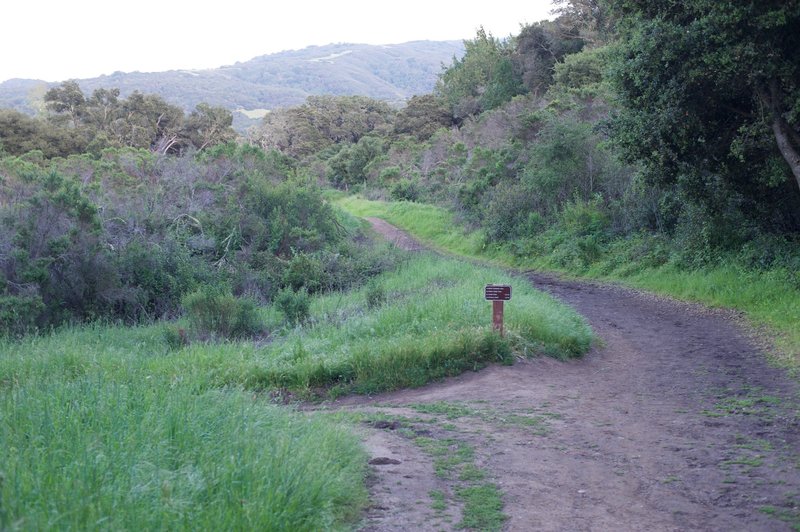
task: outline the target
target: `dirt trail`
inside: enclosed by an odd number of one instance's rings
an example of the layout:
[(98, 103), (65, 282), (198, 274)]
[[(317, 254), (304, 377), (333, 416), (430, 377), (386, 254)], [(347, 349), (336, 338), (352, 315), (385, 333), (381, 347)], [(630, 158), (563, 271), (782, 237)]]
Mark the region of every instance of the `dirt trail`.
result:
[[(365, 426), (365, 439), (374, 459), (372, 485), (373, 505), (366, 519), (366, 530), (456, 530), (463, 507), (457, 479), (436, 473), (436, 460), (419, 446), (420, 434), (428, 441), (462, 442), (474, 451), (473, 461), (502, 492), (506, 530), (683, 531), (687, 530), (764, 531), (798, 530), (800, 526), (800, 428), (798, 384), (765, 362), (764, 356), (735, 323), (732, 315), (607, 285), (564, 280), (534, 272), (526, 277), (535, 285), (572, 306), (586, 317), (603, 343), (579, 361), (561, 362), (545, 358), (523, 361), (509, 367), (496, 366), (419, 389), (402, 391), (373, 398), (349, 397), (330, 406), (364, 412), (386, 421)], [(373, 222), (376, 229), (398, 243), (408, 237), (384, 222)], [(447, 503), (436, 505), (437, 494)]]

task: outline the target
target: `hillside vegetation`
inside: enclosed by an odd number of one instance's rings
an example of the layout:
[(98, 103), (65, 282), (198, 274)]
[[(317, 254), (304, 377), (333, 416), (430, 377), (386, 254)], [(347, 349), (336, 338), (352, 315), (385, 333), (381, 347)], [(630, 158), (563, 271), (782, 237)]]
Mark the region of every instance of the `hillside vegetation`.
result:
[[(592, 346), (592, 332), (576, 313), (503, 271), (427, 254), (409, 255), (377, 241), (363, 223), (339, 209), (384, 216), (440, 248), (512, 266), (623, 280), (641, 287), (740, 309), (782, 342), (788, 363), (797, 367), (800, 348), (800, 125), (799, 0), (751, 4), (691, 0), (683, 3), (564, 0), (555, 20), (522, 26), (518, 35), (500, 40), (480, 29), (439, 76), (432, 93), (414, 95), (400, 109), (367, 95), (319, 94), (268, 114), (245, 139), (233, 133), (231, 112), (210, 101), (186, 110), (150, 92), (123, 93), (121, 84), (87, 93), (77, 82), (66, 82), (44, 91), (42, 113), (34, 117), (6, 108), (0, 116), (0, 528), (15, 528), (336, 529), (350, 526), (364, 505), (364, 457), (339, 422), (295, 412), (271, 403), (397, 389), (528, 356), (578, 357)], [(513, 284), (515, 299), (504, 338), (492, 331), (480, 288), (489, 281)], [(308, 59), (338, 67), (357, 56), (340, 46)]]
[[(572, 310), (502, 272), (427, 255), (408, 257), (381, 247), (374, 252), (394, 263), (394, 269), (373, 277), (357, 290), (335, 291), (309, 296), (313, 276), (297, 277), (305, 286), (277, 292), (271, 305), (254, 306), (214, 291), (195, 292), (182, 300), (188, 314), (180, 320), (135, 327), (96, 324), (62, 329), (51, 334), (0, 341), (0, 446), (5, 480), (0, 488), (3, 504), (0, 522), (4, 528), (91, 528), (101, 521), (115, 528), (262, 528), (270, 530), (340, 529), (352, 524), (365, 504), (365, 458), (351, 431), (334, 419), (300, 413), (274, 405), (273, 400), (335, 396), (350, 392), (369, 393), (425, 384), (431, 380), (542, 353), (561, 358), (579, 356), (592, 342), (591, 329)], [(487, 281), (513, 284), (516, 302), (507, 317), (505, 338), (491, 330), (490, 309), (481, 294)], [(321, 264), (306, 256), (300, 274), (312, 273)], [(245, 327), (225, 326), (245, 322)]]
[[(403, 226), (446, 247), (504, 258), (505, 263), (622, 280), (657, 291), (745, 311), (756, 323), (769, 323), (792, 364), (797, 366), (800, 281), (800, 177), (797, 107), (799, 66), (792, 47), (792, 23), (800, 20), (799, 3), (731, 9), (698, 0), (673, 11), (631, 2), (597, 3), (565, 1), (559, 19), (526, 26), (514, 39), (500, 40), (482, 31), (465, 44), (466, 54), (443, 73), (432, 96), (413, 100), (388, 124), (360, 130), (351, 138), (312, 126), (320, 114), (311, 103), (265, 119), (258, 143), (299, 158), (302, 166), (344, 191), (357, 191), (368, 199), (419, 202), (439, 207), (409, 207)], [(717, 36), (701, 48), (695, 44), (710, 34)], [(287, 122), (296, 134), (286, 143)], [(401, 213), (394, 206), (382, 212)]]

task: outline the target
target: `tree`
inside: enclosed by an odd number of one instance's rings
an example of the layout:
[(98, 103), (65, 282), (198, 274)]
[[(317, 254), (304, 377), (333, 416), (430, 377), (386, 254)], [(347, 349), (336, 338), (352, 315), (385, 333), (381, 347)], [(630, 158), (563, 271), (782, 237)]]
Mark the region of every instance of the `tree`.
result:
[(62, 157), (83, 151), (86, 146), (85, 139), (71, 130), (64, 127), (31, 117), (13, 110), (0, 109), (0, 146), (5, 153), (11, 155), (21, 155), (33, 150), (40, 150), (45, 158)]
[(441, 74), (435, 90), (449, 105), (453, 116), (458, 120), (495, 108), (508, 101), (514, 96), (524, 92), (521, 78), (514, 70), (510, 56), (512, 48), (508, 42), (497, 39), (480, 27), (474, 40), (464, 41), (465, 53), (461, 59), (454, 59), (453, 64)]
[(164, 101), (160, 96), (140, 93), (136, 91), (123, 102), (119, 118), (115, 120), (112, 130), (122, 145), (132, 147), (147, 148), (158, 153), (174, 153), (180, 148), (181, 134), (183, 126), (184, 115), (181, 109)]
[(59, 87), (52, 88), (44, 96), (46, 108), (61, 117), (65, 117), (71, 124), (74, 128), (78, 129), (86, 112), (86, 99), (80, 87), (76, 81), (72, 80), (63, 82)]
[(211, 106), (205, 103), (199, 103), (187, 119), (185, 126), (185, 134), (197, 150), (201, 151), (207, 147), (232, 141), (236, 138), (236, 134), (232, 127), (233, 117), (231, 112), (221, 107)]
[(608, 2), (604, 0), (553, 0), (553, 5), (558, 6), (552, 11), (559, 15), (557, 20), (562, 24), (577, 31), (582, 40), (592, 45), (601, 45), (607, 43), (613, 36), (612, 29), (615, 23), (614, 15), (609, 10)]
[(122, 102), (119, 101), (120, 91), (118, 88), (108, 89), (101, 88), (94, 91), (86, 103), (85, 118), (90, 123), (99, 131), (109, 132), (112, 124), (115, 120), (119, 118)]
[(5, 153), (11, 155), (20, 155), (35, 149), (42, 149), (42, 127), (39, 121), (15, 110), (7, 109), (0, 109), (0, 145)]
[(555, 21), (546, 21), (524, 26), (515, 40), (515, 47), (511, 57), (515, 72), (522, 82), (527, 91), (537, 95), (542, 95), (552, 83), (555, 65), (567, 56), (581, 51), (584, 44), (583, 39), (579, 37), (577, 28), (565, 24), (568, 19), (560, 18)]
[[(790, 202), (794, 226), (800, 227), (800, 59), (800, 0), (765, 0), (758, 2), (706, 0), (669, 1), (613, 0), (613, 5), (620, 19), (623, 37), (612, 75), (626, 106), (614, 124), (614, 136), (630, 159), (644, 161), (653, 177), (666, 184), (679, 182), (696, 197), (712, 202), (705, 184), (720, 176), (735, 192), (752, 203), (774, 201), (776, 205)], [(792, 192), (785, 187), (794, 180), (797, 185)]]
[(414, 96), (408, 101), (406, 106), (398, 112), (394, 125), (394, 133), (411, 135), (422, 141), (430, 138), (438, 129), (451, 126), (453, 122), (453, 118), (444, 102), (432, 94)]
[(367, 178), (367, 170), (370, 164), (384, 153), (385, 149), (383, 141), (376, 137), (364, 136), (357, 143), (344, 146), (336, 155), (330, 158), (328, 162), (329, 170), (329, 179), (338, 186), (346, 186), (366, 182)]
[(269, 113), (265, 117), (260, 131), (256, 136), (256, 140), (263, 149), (277, 149), (284, 153), (297, 157), (309, 156), (335, 144), (344, 143), (357, 143), (362, 136), (374, 133), (384, 133), (390, 129), (394, 113), (387, 103), (362, 96), (310, 96), (304, 105)]

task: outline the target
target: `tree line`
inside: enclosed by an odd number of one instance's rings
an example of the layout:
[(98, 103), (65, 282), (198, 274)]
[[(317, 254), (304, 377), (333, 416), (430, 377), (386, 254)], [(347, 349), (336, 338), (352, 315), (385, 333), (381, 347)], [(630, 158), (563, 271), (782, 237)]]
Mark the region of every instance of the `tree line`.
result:
[(202, 150), (210, 146), (234, 140), (237, 136), (232, 128), (233, 114), (226, 109), (201, 103), (188, 115), (180, 108), (167, 102), (158, 95), (135, 92), (126, 98), (120, 98), (120, 89), (97, 89), (87, 98), (76, 81), (66, 81), (48, 91), (44, 97), (45, 116), (32, 117), (13, 110), (0, 110), (0, 150), (9, 155), (21, 155), (33, 150), (40, 150), (47, 158), (60, 157), (83, 153), (100, 154), (103, 149), (124, 147), (141, 148), (164, 154), (176, 154), (189, 149)]
[(137, 320), (176, 314), (181, 296), (201, 285), (223, 284), (235, 294), (270, 300), (282, 289), (313, 291), (348, 286), (380, 266), (363, 248), (348, 246), (338, 220), (319, 192), (318, 184), (362, 192), (373, 198), (435, 202), (452, 209), (460, 222), (482, 230), (488, 245), (500, 245), (522, 256), (542, 256), (558, 267), (584, 271), (603, 258), (609, 263), (689, 268), (729, 261), (742, 267), (775, 269), (800, 284), (800, 184), (797, 179), (797, 154), (800, 149), (800, 58), (797, 53), (800, 2), (641, 2), (634, 0), (563, 0), (555, 19), (523, 26), (518, 35), (501, 40), (482, 30), (465, 43), (465, 54), (443, 69), (434, 92), (413, 97), (400, 109), (364, 96), (313, 96), (300, 106), (274, 110), (248, 135), (233, 142), (229, 111), (202, 105), (188, 115), (156, 96), (136, 93), (123, 99), (116, 90), (98, 90), (87, 98), (72, 81), (46, 93), (46, 114), (37, 118), (0, 111), (0, 140), (5, 157), (0, 162), (0, 270), (3, 276), (0, 321), (44, 326), (69, 320), (108, 316)]

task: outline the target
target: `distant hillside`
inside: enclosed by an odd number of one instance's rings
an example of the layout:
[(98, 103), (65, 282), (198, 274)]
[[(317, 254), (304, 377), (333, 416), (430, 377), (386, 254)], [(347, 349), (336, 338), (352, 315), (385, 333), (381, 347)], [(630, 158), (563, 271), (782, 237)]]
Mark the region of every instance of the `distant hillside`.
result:
[[(87, 95), (97, 88), (120, 88), (124, 97), (135, 91), (158, 94), (170, 102), (191, 111), (200, 102), (223, 106), (235, 112), (236, 124), (242, 129), (251, 119), (261, 116), (267, 110), (300, 104), (310, 95), (328, 94), (337, 95), (361, 95), (393, 102), (401, 102), (416, 94), (431, 93), (443, 64), (449, 65), (455, 56), (463, 55), (463, 43), (459, 41), (417, 41), (395, 45), (333, 44), (260, 56), (245, 62), (209, 70), (179, 70), (151, 73), (134, 72), (130, 73), (116, 72), (110, 75), (78, 81)], [(41, 98), (49, 85), (43, 81), (14, 79), (0, 84), (0, 107), (9, 107), (33, 114), (41, 107)]]

